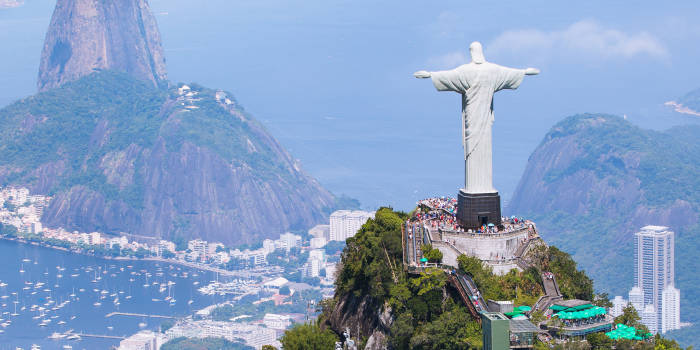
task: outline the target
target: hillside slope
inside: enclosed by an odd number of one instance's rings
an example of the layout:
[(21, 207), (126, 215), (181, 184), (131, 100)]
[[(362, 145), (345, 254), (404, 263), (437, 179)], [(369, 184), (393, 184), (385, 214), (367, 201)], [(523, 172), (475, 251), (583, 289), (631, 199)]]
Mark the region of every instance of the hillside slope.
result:
[(576, 260), (595, 279), (597, 289), (625, 296), (632, 284), (632, 256), (633, 233), (643, 226), (652, 224), (670, 226), (676, 233), (676, 259), (683, 264), (676, 263), (676, 284), (682, 291), (683, 320), (694, 319), (692, 310), (700, 299), (700, 282), (693, 276), (700, 267), (695, 255), (700, 249), (699, 227), (700, 191), (700, 126), (678, 127), (662, 132), (641, 129), (614, 115), (584, 114), (567, 118), (553, 127), (531, 156), (508, 209), (509, 214), (525, 215), (537, 221), (540, 232), (548, 241), (573, 254)]
[(153, 237), (197, 237), (233, 244), (254, 242), (294, 228), (305, 228), (324, 221), (334, 204), (334, 197), (300, 169), (296, 162), (262, 126), (243, 111), (229, 94), (192, 85), (192, 89), (157, 89), (124, 73), (99, 72), (63, 86), (19, 101), (0, 111), (0, 184), (26, 186), (34, 193), (54, 195), (54, 199), (44, 213), (42, 220), (46, 225), (86, 231), (96, 230), (111, 233), (126, 232)]

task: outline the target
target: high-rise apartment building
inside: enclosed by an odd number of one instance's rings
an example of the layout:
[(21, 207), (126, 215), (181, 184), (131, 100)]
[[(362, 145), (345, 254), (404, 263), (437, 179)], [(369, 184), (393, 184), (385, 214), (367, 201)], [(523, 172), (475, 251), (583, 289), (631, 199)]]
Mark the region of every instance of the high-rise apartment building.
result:
[(636, 310), (640, 317), (644, 309), (644, 293), (638, 286), (634, 286), (630, 291), (628, 295), (629, 299), (629, 302)]
[[(643, 307), (642, 318), (645, 325), (656, 332), (662, 331), (663, 307), (663, 291), (669, 286), (674, 286), (674, 233), (668, 227), (658, 226), (645, 226), (639, 232), (635, 233), (634, 248), (634, 275), (635, 285), (639, 287), (643, 294)], [(655, 320), (651, 320), (650, 304), (653, 309)], [(679, 309), (669, 306), (668, 310), (675, 310)], [(669, 303), (672, 297), (669, 291)], [(676, 316), (669, 316), (670, 320)], [(632, 297), (630, 291), (630, 303)]]
[(659, 329), (658, 328), (658, 314), (655, 305), (651, 304), (647, 304), (644, 309), (640, 316), (643, 324), (648, 328), (650, 332), (654, 333), (658, 333)]
[(663, 333), (680, 328), (680, 291), (672, 285), (668, 285), (662, 292), (661, 331)]
[(353, 237), (356, 233), (367, 220), (374, 218), (375, 212), (356, 211), (344, 210), (340, 210), (331, 214), (330, 219), (330, 241), (345, 241), (348, 237)]
[(616, 296), (612, 301), (613, 306), (609, 311), (610, 315), (613, 317), (617, 317), (623, 314), (623, 309), (629, 305), (629, 302), (621, 296)]

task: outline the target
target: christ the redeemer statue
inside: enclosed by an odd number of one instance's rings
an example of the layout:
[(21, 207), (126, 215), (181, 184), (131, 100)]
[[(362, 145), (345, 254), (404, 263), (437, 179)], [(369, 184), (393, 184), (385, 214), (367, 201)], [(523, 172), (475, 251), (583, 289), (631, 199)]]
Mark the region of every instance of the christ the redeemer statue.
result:
[(534, 68), (520, 69), (509, 68), (488, 62), (484, 58), (482, 46), (479, 42), (473, 42), (470, 46), (471, 62), (458, 67), (452, 70), (435, 72), (419, 71), (413, 74), (417, 78), (430, 78), (438, 91), (453, 91), (462, 95), (462, 131), (465, 165), (465, 187), (459, 192), (458, 218), (463, 228), (475, 228), (488, 224), (501, 225), (500, 197), (493, 185), (492, 162), (492, 125), (494, 121), (493, 100), (494, 93), (503, 89), (517, 89), (525, 75), (536, 75), (540, 71)]
[(482, 48), (480, 42), (473, 42), (470, 46), (471, 62), (458, 67), (452, 70), (435, 72), (419, 71), (413, 74), (417, 78), (431, 78), (434, 85), (438, 91), (453, 91), (462, 95), (462, 130), (465, 165), (465, 193), (494, 193), (498, 191), (493, 187), (492, 164), (492, 125), (494, 121), (493, 100), (494, 93), (503, 89), (516, 89), (521, 83), (525, 75), (537, 75), (540, 71), (534, 68), (520, 69), (509, 68), (485, 61)]

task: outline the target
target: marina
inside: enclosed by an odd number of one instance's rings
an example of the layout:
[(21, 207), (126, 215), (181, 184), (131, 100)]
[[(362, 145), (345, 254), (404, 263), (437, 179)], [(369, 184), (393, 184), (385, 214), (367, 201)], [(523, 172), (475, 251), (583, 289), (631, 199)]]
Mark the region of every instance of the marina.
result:
[(199, 308), (220, 301), (223, 297), (219, 295), (203, 295), (197, 291), (198, 285), (206, 285), (218, 279), (228, 282), (229, 277), (214, 273), (156, 261), (143, 261), (103, 259), (32, 245), (0, 240), (0, 263), (9, 267), (6, 274), (0, 276), (0, 350), (20, 348), (29, 349), (33, 345), (48, 349), (105, 349), (117, 344), (127, 336), (144, 329), (158, 331), (162, 322), (191, 314)]

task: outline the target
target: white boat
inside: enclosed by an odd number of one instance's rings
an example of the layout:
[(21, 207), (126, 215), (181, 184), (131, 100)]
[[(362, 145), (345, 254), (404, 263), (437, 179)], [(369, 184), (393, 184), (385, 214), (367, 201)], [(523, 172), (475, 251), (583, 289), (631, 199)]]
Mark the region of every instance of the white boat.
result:
[(49, 336), (49, 339), (58, 340), (58, 339), (62, 339), (66, 337), (66, 335), (61, 333), (55, 332)]
[(102, 305), (99, 301), (98, 301), (92, 304), (96, 307), (98, 307)]
[(62, 348), (62, 349), (67, 350), (71, 350), (74, 348), (70, 345), (66, 344), (67, 345), (63, 345)]

